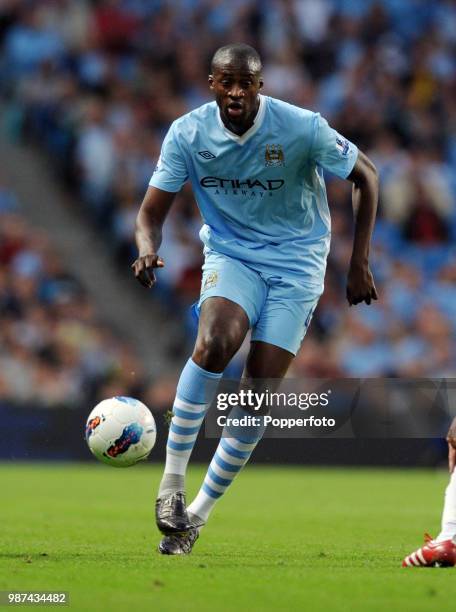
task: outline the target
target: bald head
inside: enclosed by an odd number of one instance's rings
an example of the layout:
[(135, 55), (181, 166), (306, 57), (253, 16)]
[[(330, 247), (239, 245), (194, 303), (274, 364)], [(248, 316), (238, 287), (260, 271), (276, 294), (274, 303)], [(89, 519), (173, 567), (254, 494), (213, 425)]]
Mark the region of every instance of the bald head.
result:
[(236, 43), (220, 47), (215, 53), (211, 62), (211, 70), (213, 74), (217, 70), (223, 69), (227, 65), (241, 67), (254, 74), (259, 75), (262, 69), (262, 64), (261, 59), (257, 51), (252, 47), (246, 44), (240, 43)]

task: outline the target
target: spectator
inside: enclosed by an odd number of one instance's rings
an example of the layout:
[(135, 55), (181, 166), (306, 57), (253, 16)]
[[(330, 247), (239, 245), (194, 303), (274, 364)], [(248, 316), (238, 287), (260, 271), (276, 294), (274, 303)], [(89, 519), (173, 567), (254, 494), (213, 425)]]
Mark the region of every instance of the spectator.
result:
[[(171, 121), (210, 98), (207, 88), (208, 61), (216, 47), (240, 38), (260, 48), (265, 63), (265, 92), (321, 112), (349, 138), (367, 150), (380, 171), (381, 203), (373, 247), (375, 271), (380, 285), (380, 302), (370, 315), (364, 308), (354, 313), (340, 308), (352, 234), (350, 195), (347, 186), (330, 178), (328, 185), (333, 235), (324, 295), (315, 314), (310, 337), (295, 365), (298, 375), (322, 374), (358, 376), (455, 374), (455, 355), (448, 340), (456, 329), (454, 265), (451, 242), (456, 235), (456, 145), (454, 93), (456, 85), (455, 39), (456, 7), (454, 2), (409, 0), (282, 0), (256, 1), (189, 0), (150, 2), (146, 0), (104, 0), (98, 3), (44, 0), (18, 0), (4, 4), (0, 12), (0, 32), (5, 60), (0, 66), (0, 90), (8, 99), (25, 137), (35, 139), (64, 165), (64, 177), (71, 186), (77, 186), (96, 223), (101, 224), (122, 266), (127, 267), (135, 255), (133, 228), (135, 213), (159, 154), (160, 143)], [(12, 215), (14, 200), (0, 190), (0, 210), (7, 213), (0, 259), (9, 270), (1, 291), (2, 317), (25, 317), (26, 342), (46, 343), (35, 328), (46, 320), (43, 335), (59, 333), (64, 346), (79, 338), (75, 349), (84, 376), (117, 390), (119, 352), (101, 349), (107, 338), (87, 313), (86, 328), (78, 328), (71, 309), (86, 303), (75, 285), (31, 239), (21, 218)], [(198, 237), (199, 216), (190, 191), (180, 193), (165, 225), (161, 254), (167, 262), (154, 294), (187, 323), (182, 328), (188, 335), (195, 332), (189, 318), (181, 315), (198, 295), (201, 248)], [(26, 349), (16, 346), (13, 360), (4, 365), (13, 371)], [(43, 312), (43, 299), (59, 322), (52, 323)], [(47, 363), (38, 373), (46, 383), (52, 366)], [(13, 268), (24, 280), (21, 287), (11, 278)], [(59, 343), (52, 359), (62, 359)], [(317, 361), (320, 354), (328, 356), (323, 365)], [(0, 388), (10, 383), (3, 377)], [(425, 293), (433, 304), (423, 302)]]
[[(49, 407), (90, 405), (103, 398), (102, 391), (108, 384), (117, 389), (117, 394), (136, 395), (145, 385), (144, 373), (137, 359), (124, 341), (99, 322), (95, 311), (78, 280), (67, 272), (51, 245), (47, 236), (29, 227), (18, 211), (12, 212), (1, 213), (0, 236), (0, 398)], [(8, 196), (4, 188), (5, 200), (16, 201), (12, 193)]]

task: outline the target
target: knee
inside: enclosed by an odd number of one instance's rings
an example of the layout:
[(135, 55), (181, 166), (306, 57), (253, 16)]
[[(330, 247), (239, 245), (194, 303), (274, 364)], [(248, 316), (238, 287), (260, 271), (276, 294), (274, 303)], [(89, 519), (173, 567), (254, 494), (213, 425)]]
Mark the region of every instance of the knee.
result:
[(196, 344), (192, 358), (199, 366), (209, 371), (218, 372), (222, 372), (226, 367), (233, 356), (239, 348), (242, 341), (235, 334), (225, 331), (218, 333), (214, 330), (199, 335)]

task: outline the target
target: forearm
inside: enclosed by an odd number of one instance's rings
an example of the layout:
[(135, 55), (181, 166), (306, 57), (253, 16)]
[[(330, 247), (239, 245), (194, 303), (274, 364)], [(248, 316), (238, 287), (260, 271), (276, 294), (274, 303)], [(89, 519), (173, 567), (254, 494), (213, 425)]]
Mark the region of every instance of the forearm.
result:
[(162, 228), (167, 214), (175, 197), (175, 193), (166, 192), (149, 186), (140, 208), (136, 221), (136, 228), (135, 237), (139, 253), (139, 257), (157, 253), (162, 241)]
[(367, 265), (369, 256), (370, 244), (374, 227), (378, 200), (378, 180), (376, 172), (372, 172), (369, 176), (360, 181), (353, 184), (352, 193), (352, 200), (355, 223), (353, 248), (351, 262), (356, 265)]
[(157, 253), (162, 241), (162, 221), (156, 218), (152, 213), (148, 212), (141, 208), (136, 219), (136, 228), (135, 235), (136, 243), (140, 257), (152, 253)]

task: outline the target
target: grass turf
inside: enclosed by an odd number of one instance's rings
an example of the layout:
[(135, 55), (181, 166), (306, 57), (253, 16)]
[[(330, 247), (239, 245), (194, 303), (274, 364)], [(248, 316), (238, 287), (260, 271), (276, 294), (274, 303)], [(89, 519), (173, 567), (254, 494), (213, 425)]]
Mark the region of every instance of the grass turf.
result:
[[(190, 557), (162, 557), (155, 551), (159, 536), (154, 527), (153, 504), (161, 470), (152, 464), (119, 471), (104, 465), (36, 465), (0, 463), (1, 502), (0, 509), (0, 590), (45, 590), (70, 591), (70, 610), (197, 610), (278, 610), (284, 609), (372, 611), (389, 609), (423, 611), (451, 609), (456, 593), (454, 569), (401, 569), (402, 557), (420, 545), (423, 530), (438, 531), (442, 498), (447, 478), (445, 471), (410, 470), (320, 469), (248, 466), (217, 507)], [(188, 478), (189, 492), (195, 493), (205, 472), (202, 467), (192, 467)]]

